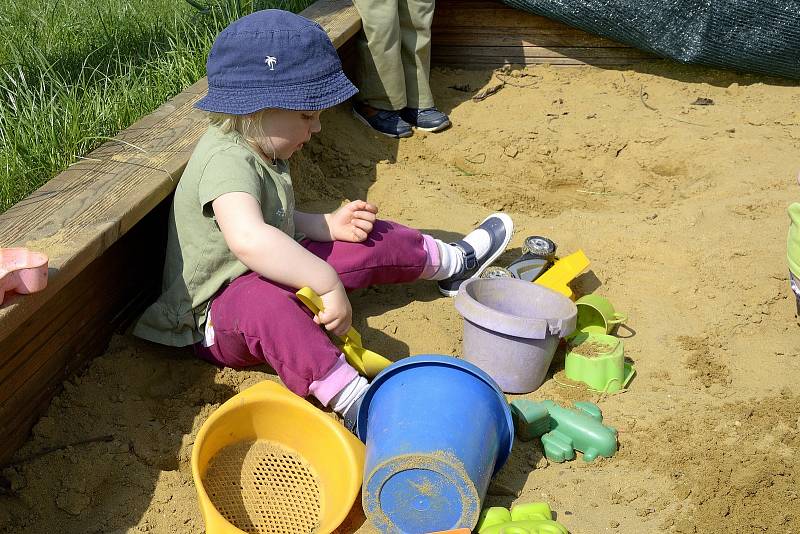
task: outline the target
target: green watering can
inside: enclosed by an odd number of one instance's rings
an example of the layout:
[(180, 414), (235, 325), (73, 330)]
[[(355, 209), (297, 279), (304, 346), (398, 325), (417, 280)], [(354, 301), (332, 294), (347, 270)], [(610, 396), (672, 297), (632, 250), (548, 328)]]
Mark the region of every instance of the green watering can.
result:
[[(360, 373), (368, 378), (372, 378), (389, 365), (394, 362), (374, 352), (363, 347), (360, 335), (352, 326), (344, 336), (338, 336), (340, 340), (337, 344), (341, 349), (348, 363)], [(297, 291), (296, 295), (304, 305), (317, 316), (324, 308), (322, 301), (318, 294), (309, 287), (304, 287)]]

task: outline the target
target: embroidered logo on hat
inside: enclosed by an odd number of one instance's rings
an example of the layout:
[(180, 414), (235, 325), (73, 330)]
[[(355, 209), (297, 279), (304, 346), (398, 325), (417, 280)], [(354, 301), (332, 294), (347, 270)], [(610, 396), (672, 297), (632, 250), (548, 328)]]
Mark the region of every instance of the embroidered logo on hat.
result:
[(266, 56), (265, 60), (265, 64), (269, 65), (270, 70), (274, 70), (274, 67), (277, 63), (277, 58), (272, 56)]

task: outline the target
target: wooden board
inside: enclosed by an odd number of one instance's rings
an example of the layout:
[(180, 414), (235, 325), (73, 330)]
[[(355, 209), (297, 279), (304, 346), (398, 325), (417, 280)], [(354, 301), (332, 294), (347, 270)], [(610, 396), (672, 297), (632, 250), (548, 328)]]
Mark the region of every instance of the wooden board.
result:
[(562, 23), (509, 7), (496, 0), (437, 0), (432, 36), (432, 64), (482, 69), (507, 65), (551, 64), (556, 65), (622, 65), (657, 59), (651, 54), (568, 26)]
[(300, 14), (317, 22), (325, 29), (337, 50), (361, 29), (361, 19), (351, 0), (322, 0), (315, 2)]
[[(22, 297), (8, 293), (0, 311), (0, 446), (0, 464), (4, 463), (22, 442), (65, 378), (105, 349), (112, 333), (142, 309), (144, 303), (154, 298), (160, 278), (166, 232), (166, 216), (169, 199), (199, 137), (208, 125), (205, 116), (192, 107), (207, 91), (207, 79), (202, 79), (91, 153), (0, 216), (0, 247), (25, 246), (46, 253), (50, 259), (49, 286), (42, 292)], [(361, 27), (360, 19), (350, 0), (320, 0), (301, 13), (324, 27), (337, 47), (346, 44)]]
[(0, 458), (8, 458), (27, 437), (28, 428), (48, 406), (50, 400), (73, 371), (80, 369), (90, 358), (104, 351), (111, 335), (129, 319), (132, 306), (139, 310), (143, 303), (152, 300), (157, 294), (166, 236), (165, 220), (169, 204), (167, 199), (102, 255), (91, 263), (76, 277), (60, 290), (58, 303), (45, 320), (29, 320), (17, 330), (17, 338), (8, 343), (8, 363), (1, 368), (0, 389), (0, 433), (5, 437), (0, 443)]

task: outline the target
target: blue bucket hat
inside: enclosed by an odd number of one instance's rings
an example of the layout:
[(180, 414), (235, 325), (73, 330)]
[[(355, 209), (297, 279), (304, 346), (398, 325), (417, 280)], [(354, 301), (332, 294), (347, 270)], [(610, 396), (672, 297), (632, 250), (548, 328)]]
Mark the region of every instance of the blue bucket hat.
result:
[(198, 108), (206, 111), (240, 115), (248, 114), (267, 108), (312, 111), (328, 108), (343, 102), (355, 94), (357, 90), (344, 73), (336, 50), (326, 33), (319, 24), (287, 11), (271, 9), (259, 11), (238, 19), (221, 32), (215, 40), (207, 60), (208, 94), (194, 105)]

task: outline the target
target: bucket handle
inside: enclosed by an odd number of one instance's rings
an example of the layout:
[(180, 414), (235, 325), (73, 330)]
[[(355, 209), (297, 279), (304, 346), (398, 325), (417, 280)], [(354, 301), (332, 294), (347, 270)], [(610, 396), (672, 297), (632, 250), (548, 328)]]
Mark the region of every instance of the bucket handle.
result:
[(612, 318), (607, 321), (609, 325), (615, 325), (620, 324), (626, 321), (627, 321), (628, 317), (627, 314), (619, 312), (615, 312)]

